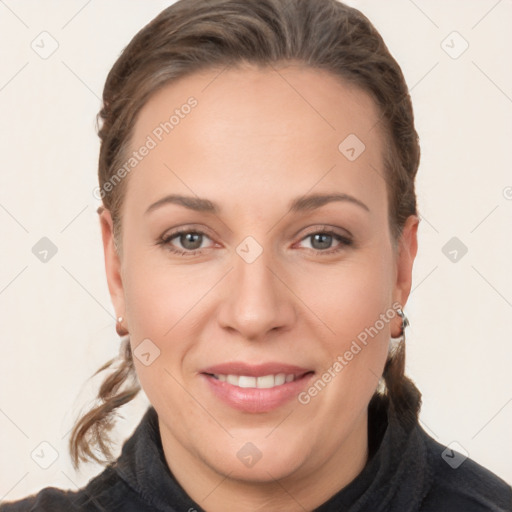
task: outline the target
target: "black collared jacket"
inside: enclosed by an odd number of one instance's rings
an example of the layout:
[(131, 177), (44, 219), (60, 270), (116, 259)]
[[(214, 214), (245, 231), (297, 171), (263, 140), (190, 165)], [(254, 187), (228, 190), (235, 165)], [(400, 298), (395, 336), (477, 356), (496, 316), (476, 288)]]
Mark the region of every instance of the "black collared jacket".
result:
[[(440, 444), (427, 434), (417, 422), (412, 428), (405, 428), (397, 418), (373, 399), (369, 409), (369, 435), (370, 457), (363, 471), (348, 485), (315, 510), (315, 512), (512, 512), (512, 489), (510, 485), (470, 459)], [(20, 501), (0, 504), (0, 512), (73, 512), (77, 511), (140, 512), (208, 512), (208, 503), (195, 503), (173, 477), (165, 461), (159, 430), (157, 412), (150, 406), (133, 434), (124, 444), (119, 458), (80, 490), (72, 492), (48, 487), (36, 494)], [(238, 511), (234, 501), (232, 511)]]

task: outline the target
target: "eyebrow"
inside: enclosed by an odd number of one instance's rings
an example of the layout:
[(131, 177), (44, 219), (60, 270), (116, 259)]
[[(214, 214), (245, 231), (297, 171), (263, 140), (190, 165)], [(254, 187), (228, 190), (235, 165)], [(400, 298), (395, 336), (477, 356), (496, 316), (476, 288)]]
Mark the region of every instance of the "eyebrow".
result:
[[(298, 212), (316, 209), (332, 202), (349, 202), (356, 205), (369, 212), (371, 212), (367, 205), (358, 199), (348, 194), (342, 193), (335, 194), (312, 194), (299, 197), (291, 201), (288, 208), (292, 212)], [(207, 199), (196, 197), (173, 194), (164, 197), (149, 206), (145, 213), (147, 214), (165, 205), (172, 204), (176, 204), (191, 210), (215, 214), (219, 214), (221, 209), (217, 204)]]

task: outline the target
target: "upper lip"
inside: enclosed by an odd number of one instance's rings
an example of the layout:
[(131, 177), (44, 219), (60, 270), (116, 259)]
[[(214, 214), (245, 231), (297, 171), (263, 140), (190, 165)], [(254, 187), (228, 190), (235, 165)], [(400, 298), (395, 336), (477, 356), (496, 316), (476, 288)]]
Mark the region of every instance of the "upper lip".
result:
[(293, 374), (297, 377), (313, 371), (313, 370), (293, 365), (276, 362), (270, 362), (262, 364), (250, 364), (243, 362), (231, 362), (215, 365), (204, 369), (199, 373), (204, 373), (220, 375), (238, 375), (258, 377), (283, 373), (287, 375)]

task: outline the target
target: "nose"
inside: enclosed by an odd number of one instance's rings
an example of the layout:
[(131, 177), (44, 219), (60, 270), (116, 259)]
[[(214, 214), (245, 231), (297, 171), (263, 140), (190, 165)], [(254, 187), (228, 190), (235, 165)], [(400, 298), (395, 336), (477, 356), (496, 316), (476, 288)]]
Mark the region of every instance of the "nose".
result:
[(225, 285), (226, 292), (218, 314), (218, 319), (222, 328), (237, 333), (242, 337), (251, 341), (256, 341), (265, 339), (270, 331), (284, 331), (290, 329), (296, 319), (296, 312), (293, 300), (294, 296), (287, 285), (287, 278), (271, 256), (270, 251), (264, 250), (256, 260), (249, 263), (234, 251), (233, 258), (234, 269), (228, 274)]

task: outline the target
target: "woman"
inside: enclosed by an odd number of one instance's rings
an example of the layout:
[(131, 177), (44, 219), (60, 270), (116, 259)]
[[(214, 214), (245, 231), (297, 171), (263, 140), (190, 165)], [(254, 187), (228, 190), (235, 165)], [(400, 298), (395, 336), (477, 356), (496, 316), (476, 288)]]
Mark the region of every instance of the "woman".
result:
[[(69, 442), (75, 466), (88, 459), (100, 460), (94, 450), (98, 448), (110, 464), (82, 490), (72, 492), (49, 488), (0, 510), (247, 511), (512, 511), (512, 488), (493, 473), (435, 442), (419, 425), (420, 392), (404, 374), (406, 317), (403, 310), (410, 292), (412, 267), (416, 255), (418, 219), (414, 182), (420, 154), (409, 94), (400, 69), (371, 23), (359, 11), (332, 0), (182, 0), (165, 10), (133, 38), (107, 76), (101, 112), (99, 174), (100, 217), (109, 290), (118, 317), (117, 331), (121, 338), (120, 361), (111, 361), (98, 371), (110, 371), (99, 392), (99, 405), (77, 421)], [(142, 387), (152, 404), (117, 460), (112, 461), (108, 436), (118, 409), (135, 397)]]

